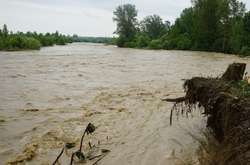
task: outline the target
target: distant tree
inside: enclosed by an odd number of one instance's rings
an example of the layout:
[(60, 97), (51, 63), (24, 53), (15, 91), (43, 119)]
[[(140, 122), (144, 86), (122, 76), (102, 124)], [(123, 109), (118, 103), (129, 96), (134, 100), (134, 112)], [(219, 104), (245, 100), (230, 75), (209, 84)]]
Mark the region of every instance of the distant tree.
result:
[(59, 37), (59, 32), (57, 31), (54, 33), (55, 37)]
[(4, 46), (3, 43), (4, 45), (3, 41), (3, 37), (2, 39), (3, 35), (1, 28), (0, 31), (0, 50), (2, 50)]
[(243, 39), (244, 41), (244, 36), (243, 23), (243, 19), (241, 18), (240, 18), (233, 20), (231, 23), (231, 30), (229, 36), (230, 34), (229, 39), (230, 46), (229, 44), (231, 51), (231, 53), (235, 53), (235, 54), (239, 53), (241, 49), (244, 44)]
[(117, 45), (123, 47), (125, 43), (133, 40), (137, 30), (137, 11), (135, 5), (127, 4), (125, 4), (117, 7), (113, 14), (114, 14), (113, 20), (117, 23), (117, 28), (115, 32), (115, 33), (119, 35), (118, 41), (119, 39), (119, 45)]
[(149, 44), (151, 40), (148, 35), (147, 35), (144, 33), (138, 33), (135, 38), (137, 39), (135, 39), (136, 45), (136, 47), (139, 48), (144, 48), (148, 47)]
[[(144, 18), (141, 22), (141, 28), (142, 32), (146, 33), (151, 39), (155, 39), (160, 38), (163, 34), (167, 32), (167, 30), (166, 26), (163, 21), (161, 17), (157, 15), (150, 15), (152, 16), (148, 16)], [(167, 26), (169, 26), (168, 23)]]
[[(195, 14), (194, 18), (195, 22), (195, 39), (196, 47), (201, 50), (208, 50), (219, 51), (229, 53), (238, 49), (241, 44), (241, 29), (240, 31), (241, 25), (241, 20), (244, 14), (246, 9), (245, 4), (237, 0), (193, 0)], [(233, 47), (235, 43), (237, 46)]]
[(165, 27), (167, 32), (170, 30), (171, 26), (171, 25), (170, 21), (165, 21)]
[(162, 40), (156, 39), (154, 40), (153, 40), (150, 42), (148, 47), (151, 49), (161, 49), (162, 48), (161, 41)]
[(176, 32), (179, 32), (181, 34), (189, 34), (189, 36), (195, 35), (193, 34), (195, 29), (194, 28), (194, 12), (193, 8), (187, 8), (183, 10), (180, 16), (181, 17), (177, 19), (173, 28), (177, 28)]
[[(237, 0), (221, 0), (219, 1), (218, 16), (219, 20), (220, 20), (218, 24), (219, 30), (220, 35), (217, 40), (217, 43), (221, 42), (216, 50), (221, 50), (219, 51), (230, 53), (230, 52), (234, 52), (238, 49), (241, 44), (242, 26), (242, 17), (244, 16), (246, 8), (245, 9), (245, 4)], [(222, 49), (217, 49), (220, 48)]]
[(39, 34), (35, 31), (33, 32), (29, 31), (26, 33), (20, 32), (12, 33), (14, 32), (8, 30), (7, 25), (4, 25), (2, 30), (0, 30), (0, 50), (16, 50), (35, 49), (40, 49), (41, 46), (51, 46), (55, 44), (60, 45), (64, 45), (67, 43), (71, 43), (73, 39), (69, 36), (67, 36), (60, 34), (57, 30), (54, 34), (46, 33), (45, 35), (41, 33)]
[(246, 13), (243, 19), (244, 25), (244, 31), (249, 34), (250, 34), (250, 11)]
[(7, 37), (9, 32), (6, 24), (5, 25), (4, 23), (2, 32), (4, 37)]
[(243, 19), (243, 24), (244, 38), (244, 44), (248, 47), (249, 47), (250, 50), (250, 11), (247, 13), (246, 13)]
[[(154, 15), (148, 16), (141, 21), (139, 31), (137, 28), (137, 18), (136, 20), (137, 13), (134, 5), (124, 6), (119, 6), (114, 13), (114, 19), (117, 23), (117, 30), (116, 32), (119, 36), (116, 41), (117, 45), (122, 47), (123, 46), (142, 48), (161, 49), (201, 50), (206, 51), (214, 51), (228, 53), (240, 53), (244, 55), (250, 55), (250, 12), (246, 13), (246, 5), (238, 0), (191, 0), (193, 5), (189, 8), (184, 9), (179, 18), (176, 19), (174, 24), (170, 26), (170, 22), (163, 22), (159, 15)], [(130, 13), (134, 13), (130, 20), (128, 15), (127, 8), (132, 9)], [(127, 21), (132, 20), (134, 21)]]
[(232, 17), (243, 17), (246, 11), (246, 5), (244, 3), (237, 0), (229, 0), (228, 5), (229, 3), (230, 15)]
[(194, 40), (196, 33), (195, 34), (194, 17), (194, 12), (193, 8), (185, 8), (181, 14), (180, 18), (177, 18), (174, 24), (171, 28), (168, 34), (163, 37), (163, 44), (165, 49), (191, 49), (192, 45), (193, 42), (194, 44)]
[(213, 46), (219, 36), (219, 31), (218, 27), (220, 19), (218, 16), (219, 6), (219, 0), (198, 0), (194, 1), (195, 27), (195, 38), (196, 46), (198, 49), (205, 50), (213, 50)]

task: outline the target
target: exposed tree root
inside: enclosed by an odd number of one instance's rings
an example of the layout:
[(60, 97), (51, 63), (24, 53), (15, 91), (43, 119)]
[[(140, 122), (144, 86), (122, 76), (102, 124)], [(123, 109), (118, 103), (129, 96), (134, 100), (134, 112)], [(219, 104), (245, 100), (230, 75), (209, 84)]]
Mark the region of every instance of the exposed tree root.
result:
[(189, 108), (183, 108), (190, 113), (192, 105), (197, 105), (204, 107), (204, 114), (208, 116), (207, 125), (212, 131), (215, 137), (220, 143), (220, 150), (218, 154), (219, 156), (215, 157), (212, 164), (215, 165), (245, 165), (250, 164), (250, 96), (245, 96), (239, 95), (239, 92), (234, 92), (238, 90), (235, 86), (236, 81), (242, 81), (245, 70), (246, 64), (234, 63), (229, 66), (227, 70), (221, 78), (208, 78), (196, 77), (186, 81), (184, 84), (184, 88), (186, 93), (185, 97), (174, 99), (165, 99), (165, 101), (175, 102), (170, 117), (170, 122), (172, 125), (172, 120), (173, 110), (176, 110), (176, 106), (182, 102)]
[(172, 99), (170, 98), (162, 99), (162, 101), (173, 102), (178, 103), (182, 102), (186, 100), (186, 97), (181, 97)]

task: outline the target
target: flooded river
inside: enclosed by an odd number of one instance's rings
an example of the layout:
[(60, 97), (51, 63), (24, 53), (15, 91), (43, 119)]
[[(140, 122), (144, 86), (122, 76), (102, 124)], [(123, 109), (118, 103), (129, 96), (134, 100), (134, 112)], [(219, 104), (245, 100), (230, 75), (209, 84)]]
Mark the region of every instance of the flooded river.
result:
[[(75, 43), (65, 46), (44, 47), (39, 51), (5, 52), (0, 52), (0, 164), (20, 162), (29, 160), (27, 164), (52, 164), (65, 142), (74, 142), (78, 145), (84, 127), (90, 122), (98, 127), (93, 135), (87, 137), (86, 142), (90, 140), (94, 144), (101, 148), (109, 149), (111, 152), (98, 163), (105, 165), (152, 165), (175, 164), (183, 160), (173, 161), (173, 155), (184, 152), (188, 157), (196, 151), (197, 143), (188, 135), (190, 131), (195, 134), (205, 127), (205, 121), (198, 113), (189, 118), (182, 117), (174, 121), (174, 126), (169, 126), (169, 116), (172, 103), (161, 102), (161, 98), (183, 96), (182, 81), (195, 76), (217, 76), (223, 73), (229, 64), (233, 62), (244, 62), (248, 63), (247, 71), (250, 72), (250, 59), (242, 59), (236, 56), (212, 53), (179, 51), (161, 51), (126, 49), (96, 44)], [(65, 154), (61, 160), (62, 164), (69, 164), (70, 155)], [(88, 151), (88, 145), (84, 143), (84, 150)], [(92, 164), (94, 161), (84, 163)]]

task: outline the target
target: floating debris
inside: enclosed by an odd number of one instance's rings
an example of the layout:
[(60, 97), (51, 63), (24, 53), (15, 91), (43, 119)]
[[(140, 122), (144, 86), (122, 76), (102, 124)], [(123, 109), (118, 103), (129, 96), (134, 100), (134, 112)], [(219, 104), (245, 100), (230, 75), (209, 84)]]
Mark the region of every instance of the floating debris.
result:
[(70, 149), (75, 147), (75, 143), (66, 143), (65, 146), (67, 149)]
[(0, 119), (0, 123), (6, 122), (6, 120), (2, 119)]
[(103, 153), (107, 153), (111, 151), (107, 149), (106, 149), (101, 149), (102, 154)]
[(8, 162), (6, 163), (9, 165), (16, 165), (21, 163), (25, 163), (27, 161), (32, 160), (35, 155), (36, 155), (36, 151), (38, 148), (38, 144), (34, 143), (27, 145), (22, 154), (18, 155), (15, 159)]
[(74, 153), (74, 154), (80, 161), (84, 161), (85, 160), (85, 156), (82, 151), (79, 150)]
[(24, 111), (31, 112), (36, 112), (40, 110), (36, 108), (32, 108), (34, 109), (24, 109)]
[(86, 129), (87, 134), (90, 134), (94, 132), (96, 128), (92, 123), (89, 123)]
[[(101, 154), (93, 156), (91, 155), (93, 154), (87, 154), (88, 156), (85, 155), (82, 149), (83, 145), (83, 141), (86, 134), (88, 135), (93, 133), (96, 129), (96, 127), (91, 123), (89, 123), (85, 129), (81, 138), (80, 146), (78, 150), (77, 151), (72, 153), (71, 157), (70, 164), (71, 165), (74, 163), (74, 157), (77, 157), (78, 160), (82, 162), (86, 161), (87, 160), (92, 160), (101, 157), (101, 158), (97, 160), (94, 164), (95, 164), (101, 160), (105, 155), (111, 151), (106, 149), (101, 149)], [(55, 165), (63, 154), (66, 149), (70, 149), (75, 147), (75, 143), (66, 143), (59, 154), (56, 159), (53, 163), (53, 165)], [(96, 146), (94, 145), (92, 146), (91, 142), (88, 143), (91, 150), (92, 149)], [(92, 153), (91, 151), (90, 153)]]

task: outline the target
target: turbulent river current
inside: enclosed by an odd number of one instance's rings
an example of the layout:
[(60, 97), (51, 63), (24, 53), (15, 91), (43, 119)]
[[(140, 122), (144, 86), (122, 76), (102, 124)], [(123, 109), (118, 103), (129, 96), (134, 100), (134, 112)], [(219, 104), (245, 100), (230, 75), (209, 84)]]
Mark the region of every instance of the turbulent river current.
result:
[[(93, 134), (85, 138), (84, 149), (85, 153), (89, 150), (88, 141), (98, 148), (111, 150), (98, 164), (109, 165), (162, 165), (181, 164), (185, 157), (191, 157), (195, 154), (198, 144), (189, 134), (199, 134), (200, 130), (205, 130), (205, 120), (199, 112), (187, 117), (174, 117), (173, 125), (168, 124), (172, 103), (161, 102), (161, 98), (184, 96), (182, 85), (184, 80), (196, 76), (220, 76), (231, 62), (241, 62), (250, 63), (250, 59), (229, 55), (214, 53), (181, 51), (143, 50), (120, 48), (98, 44), (75, 43), (64, 46), (45, 47), (38, 51), (0, 52), (0, 164), (12, 163), (35, 164), (52, 164), (64, 144), (68, 142), (74, 142), (78, 146), (84, 128), (91, 121), (97, 128)], [(69, 164), (71, 150), (60, 158), (61, 164)], [(93, 164), (93, 160), (81, 164)], [(250, 64), (246, 71), (250, 72)]]

